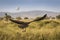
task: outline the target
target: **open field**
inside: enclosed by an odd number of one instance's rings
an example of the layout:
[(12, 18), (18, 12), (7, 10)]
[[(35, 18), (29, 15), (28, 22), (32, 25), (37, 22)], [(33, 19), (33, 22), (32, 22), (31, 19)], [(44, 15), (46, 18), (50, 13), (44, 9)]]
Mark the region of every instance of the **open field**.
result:
[(2, 20), (0, 20), (0, 40), (60, 40), (60, 20), (41, 20), (43, 21), (32, 22), (31, 25), (30, 23), (28, 28), (27, 26), (27, 31), (26, 32), (22, 32), (22, 29), (18, 28), (18, 25), (9, 21), (8, 20), (8, 24), (6, 21)]

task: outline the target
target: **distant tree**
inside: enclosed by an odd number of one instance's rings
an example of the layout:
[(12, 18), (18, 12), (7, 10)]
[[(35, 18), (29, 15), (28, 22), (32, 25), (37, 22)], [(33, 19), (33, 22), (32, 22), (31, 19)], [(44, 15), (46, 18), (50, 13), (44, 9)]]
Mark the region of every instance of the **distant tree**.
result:
[(60, 19), (60, 15), (57, 15), (56, 18), (59, 19)]
[(6, 13), (5, 14), (5, 20), (8, 21), (10, 17), (11, 19), (11, 16)]
[(0, 20), (3, 20), (3, 17), (0, 17)]
[(20, 17), (16, 17), (17, 20), (21, 20), (23, 18)]
[(26, 19), (30, 19), (27, 17), (23, 18)]

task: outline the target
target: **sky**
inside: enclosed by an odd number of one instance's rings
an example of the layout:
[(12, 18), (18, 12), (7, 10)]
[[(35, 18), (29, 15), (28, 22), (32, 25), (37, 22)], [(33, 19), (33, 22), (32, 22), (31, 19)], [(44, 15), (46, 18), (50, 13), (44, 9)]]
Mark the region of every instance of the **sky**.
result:
[(60, 0), (0, 0), (0, 12), (17, 12), (26, 11), (39, 10), (52, 11), (56, 12), (60, 12)]

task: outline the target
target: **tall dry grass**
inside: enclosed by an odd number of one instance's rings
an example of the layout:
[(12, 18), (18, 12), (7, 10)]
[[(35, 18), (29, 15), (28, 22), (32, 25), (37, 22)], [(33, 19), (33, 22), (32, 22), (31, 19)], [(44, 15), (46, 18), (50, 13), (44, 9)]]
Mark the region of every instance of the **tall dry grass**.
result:
[(26, 32), (22, 32), (22, 29), (18, 28), (18, 25), (12, 22), (8, 21), (8, 23), (3, 20), (1, 20), (0, 23), (0, 40), (60, 40), (60, 21), (58, 20), (45, 20), (34, 22), (33, 21), (30, 25), (29, 23), (29, 27), (26, 28), (27, 31)]

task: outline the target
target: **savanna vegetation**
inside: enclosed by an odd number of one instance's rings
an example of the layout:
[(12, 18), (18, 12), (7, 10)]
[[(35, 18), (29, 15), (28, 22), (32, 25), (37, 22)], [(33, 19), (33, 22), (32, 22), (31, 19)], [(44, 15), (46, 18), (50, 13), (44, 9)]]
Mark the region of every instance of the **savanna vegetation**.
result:
[[(22, 32), (23, 29), (21, 29), (17, 26), (19, 25), (8, 20), (7, 22), (5, 19), (1, 19), (0, 22), (0, 40), (60, 40), (60, 19), (55, 19), (57, 20), (53, 19), (53, 20), (46, 19), (39, 21), (33, 22), (29, 24), (29, 28), (28, 26), (26, 30), (28, 30), (26, 32)], [(31, 20), (27, 18), (27, 17), (22, 20), (19, 16), (17, 19), (19, 20), (19, 19), (23, 21), (31, 21)]]

